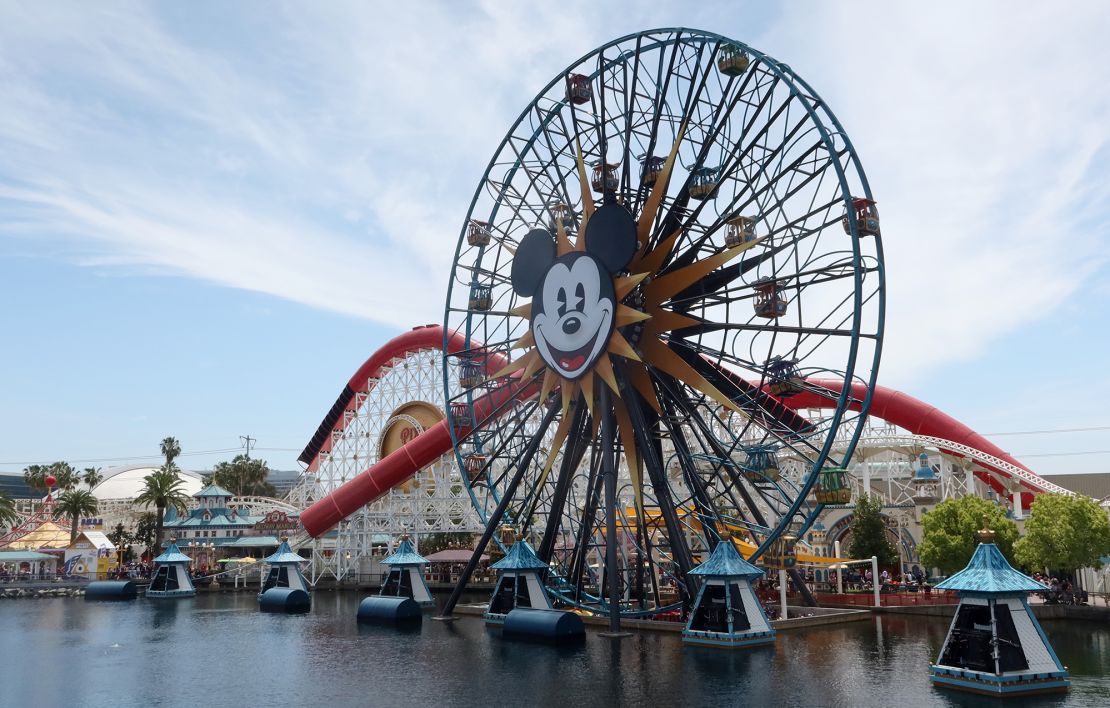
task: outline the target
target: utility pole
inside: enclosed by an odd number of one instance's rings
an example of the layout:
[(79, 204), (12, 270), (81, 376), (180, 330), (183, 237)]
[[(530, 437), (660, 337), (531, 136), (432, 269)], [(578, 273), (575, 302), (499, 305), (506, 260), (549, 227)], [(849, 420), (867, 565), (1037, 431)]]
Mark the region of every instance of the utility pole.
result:
[(249, 461), (250, 457), (250, 451), (252, 443), (257, 442), (257, 439), (252, 438), (249, 434), (245, 436), (240, 436), (240, 440), (246, 449), (246, 457)]

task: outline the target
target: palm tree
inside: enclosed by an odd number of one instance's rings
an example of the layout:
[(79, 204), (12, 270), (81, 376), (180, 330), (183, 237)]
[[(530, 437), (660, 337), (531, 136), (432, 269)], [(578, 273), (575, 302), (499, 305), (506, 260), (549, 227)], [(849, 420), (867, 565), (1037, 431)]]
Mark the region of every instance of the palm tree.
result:
[(160, 446), (161, 452), (165, 457), (166, 465), (172, 465), (175, 458), (181, 454), (181, 448), (178, 440), (174, 437), (166, 437), (161, 441)]
[(24, 468), (23, 473), (24, 482), (33, 490), (44, 492), (46, 491), (45, 479), (48, 474), (46, 465), (33, 464)]
[(78, 484), (80, 480), (77, 469), (67, 462), (59, 461), (48, 466), (47, 470), (47, 474), (53, 474), (56, 478), (56, 484), (57, 488), (67, 491), (75, 488)]
[(82, 476), (82, 480), (89, 486), (90, 490), (98, 485), (103, 480), (103, 476), (100, 472), (100, 468), (96, 467), (86, 467), (83, 472)]
[(0, 528), (6, 528), (13, 527), (22, 521), (22, 517), (16, 509), (15, 503), (6, 492), (0, 490)]
[(96, 513), (98, 509), (97, 499), (87, 490), (68, 490), (59, 497), (56, 507), (57, 511), (63, 515), (71, 518), (71, 533), (70, 544), (77, 538), (79, 519)]
[(183, 513), (187, 510), (188, 498), (182, 489), (183, 481), (178, 477), (176, 465), (168, 463), (145, 477), (143, 490), (134, 500), (137, 505), (153, 506), (157, 509), (154, 546), (151, 550), (153, 555), (160, 553), (163, 531), (164, 516), (167, 508), (173, 508)]

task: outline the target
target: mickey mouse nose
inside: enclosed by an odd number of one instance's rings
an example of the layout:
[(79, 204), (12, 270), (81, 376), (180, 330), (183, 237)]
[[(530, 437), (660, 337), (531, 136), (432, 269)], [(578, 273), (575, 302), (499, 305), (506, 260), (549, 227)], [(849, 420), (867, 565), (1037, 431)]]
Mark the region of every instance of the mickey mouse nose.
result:
[(580, 329), (581, 325), (581, 320), (576, 317), (570, 317), (563, 322), (562, 329), (566, 335), (572, 335)]

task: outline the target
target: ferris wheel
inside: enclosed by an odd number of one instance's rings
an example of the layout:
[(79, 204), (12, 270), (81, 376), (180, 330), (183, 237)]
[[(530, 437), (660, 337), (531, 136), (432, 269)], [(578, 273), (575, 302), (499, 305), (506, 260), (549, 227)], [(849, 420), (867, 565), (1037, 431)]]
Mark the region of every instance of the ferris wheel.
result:
[[(606, 603), (600, 567), (615, 569), (626, 614), (687, 598), (686, 572), (724, 536), (739, 537), (765, 560), (788, 553), (782, 542), (803, 533), (819, 511), (821, 484), (840, 484), (870, 401), (851, 398), (852, 384), (874, 385), (882, 342), (884, 290), (878, 211), (852, 144), (822, 99), (787, 66), (735, 40), (698, 30), (664, 29), (629, 35), (590, 52), (550, 81), (520, 115), (488, 164), (461, 230), (447, 297), (444, 330), (465, 335), (465, 346), (444, 357), (448, 412), (456, 456), (474, 506), (488, 525), (512, 524), (551, 566), (549, 589), (568, 604)], [(820, 418), (791, 408), (790, 397), (804, 390), (829, 398)], [(843, 382), (835, 393), (809, 382), (814, 378)]]

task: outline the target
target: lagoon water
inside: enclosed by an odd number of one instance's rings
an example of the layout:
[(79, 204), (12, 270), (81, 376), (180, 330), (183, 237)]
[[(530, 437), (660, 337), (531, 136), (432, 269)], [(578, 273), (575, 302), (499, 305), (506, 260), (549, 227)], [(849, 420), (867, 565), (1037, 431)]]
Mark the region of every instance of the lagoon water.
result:
[[(46, 708), (57, 706), (547, 706), (687, 705), (692, 706), (997, 706), (999, 701), (932, 689), (927, 678), (927, 664), (935, 657), (947, 626), (946, 620), (889, 615), (831, 627), (780, 633), (774, 649), (733, 652), (683, 647), (677, 634), (640, 632), (619, 642), (599, 638), (592, 627), (585, 646), (563, 649), (505, 641), (476, 617), (461, 617), (455, 624), (426, 620), (414, 631), (358, 626), (354, 620), (360, 596), (353, 593), (316, 593), (311, 614), (289, 616), (260, 614), (253, 594), (207, 594), (186, 600), (91, 603), (71, 598), (10, 600), (0, 604), (0, 706)], [(1070, 694), (1024, 701), (1022, 706), (1110, 706), (1110, 628), (1105, 624), (1058, 620), (1045, 623), (1046, 632), (1074, 677)]]

